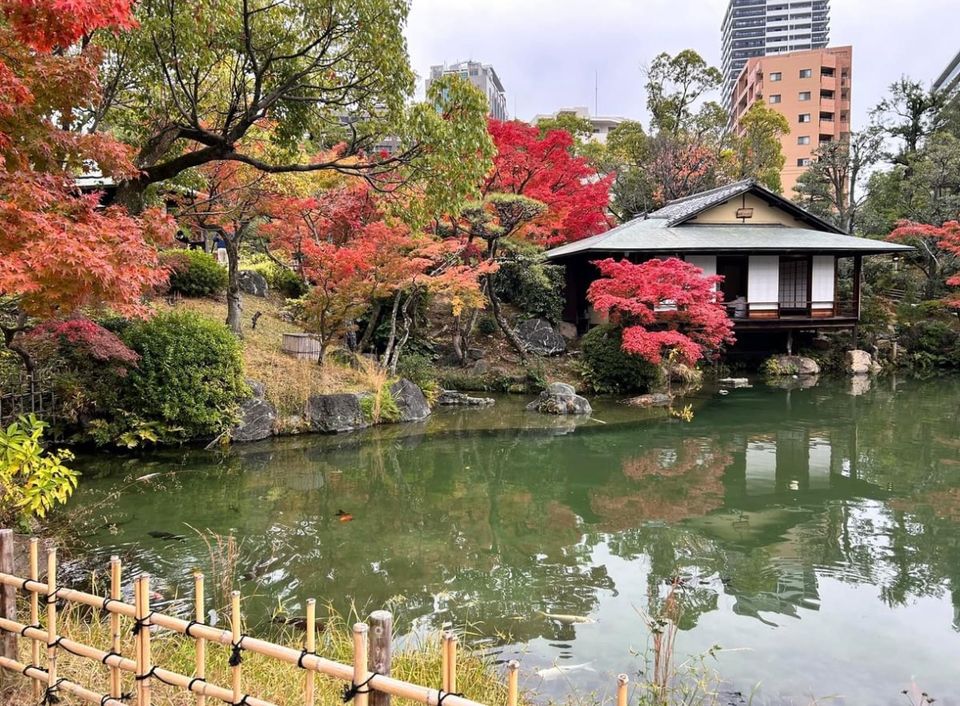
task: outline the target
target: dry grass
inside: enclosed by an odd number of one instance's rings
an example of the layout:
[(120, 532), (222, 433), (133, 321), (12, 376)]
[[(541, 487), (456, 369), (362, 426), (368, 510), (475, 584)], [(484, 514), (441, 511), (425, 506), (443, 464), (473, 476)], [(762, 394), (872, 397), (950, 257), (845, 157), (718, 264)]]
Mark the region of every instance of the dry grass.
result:
[[(310, 395), (343, 392), (357, 392), (378, 389), (369, 385), (368, 374), (363, 371), (339, 364), (331, 360), (321, 367), (314, 361), (296, 359), (281, 352), (282, 333), (302, 332), (299, 326), (280, 319), (280, 305), (271, 298), (262, 299), (249, 296), (244, 298), (244, 343), (243, 358), (246, 377), (266, 385), (267, 397), (277, 408), (281, 415), (301, 414), (306, 400)], [(182, 299), (172, 306), (159, 302), (158, 308), (188, 310), (221, 322), (226, 318), (226, 303), (222, 300), (205, 298), (201, 299)], [(251, 328), (251, 319), (257, 311), (262, 312), (255, 329)]]
[[(248, 652), (243, 655), (243, 692), (278, 704), (291, 705), (303, 703), (304, 673), (291, 665)], [(488, 658), (468, 652), (458, 658), (458, 690), (483, 704), (498, 705), (506, 703), (506, 691), (502, 678)], [(441, 656), (439, 635), (411, 648), (394, 652), (392, 676), (433, 688), (440, 683)], [(194, 640), (165, 631), (157, 631), (151, 637), (152, 664), (186, 675), (193, 675), (195, 663)], [(87, 645), (105, 650), (110, 646), (109, 620), (99, 615), (92, 617), (88, 611), (74, 606), (60, 614), (61, 634)], [(58, 656), (58, 675), (98, 692), (108, 690), (108, 669), (97, 662), (76, 657), (61, 650)], [(352, 638), (346, 621), (336, 614), (325, 617), (325, 628), (317, 640), (317, 654), (347, 664), (352, 663)], [(206, 674), (207, 682), (230, 688), (229, 647), (208, 644)], [(35, 705), (30, 680), (17, 675), (4, 675), (4, 687), (0, 692), (0, 703), (10, 706)], [(153, 683), (153, 703), (159, 706), (190, 706), (195, 703), (195, 697), (182, 690), (161, 684), (155, 679)], [(316, 704), (339, 704), (345, 683), (322, 675), (316, 675)], [(303, 645), (303, 633), (290, 629), (279, 635), (265, 636), (275, 642), (299, 650)], [(132, 620), (124, 618), (122, 622), (122, 655), (133, 656)], [(30, 662), (30, 640), (21, 639), (20, 644), (20, 662)], [(123, 673), (124, 692), (135, 692), (133, 674)], [(62, 691), (61, 702), (65, 706), (78, 702)], [(415, 703), (395, 698), (392, 703), (402, 706)], [(208, 699), (209, 704), (220, 703), (213, 699)]]

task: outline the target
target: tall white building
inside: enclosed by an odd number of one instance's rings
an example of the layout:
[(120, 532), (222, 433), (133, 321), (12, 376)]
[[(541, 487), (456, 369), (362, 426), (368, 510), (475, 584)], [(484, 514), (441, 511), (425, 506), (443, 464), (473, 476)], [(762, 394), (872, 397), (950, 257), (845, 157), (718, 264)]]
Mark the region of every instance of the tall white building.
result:
[(507, 120), (507, 101), (504, 89), (496, 72), (492, 66), (473, 61), (463, 61), (448, 65), (436, 65), (430, 67), (430, 75), (425, 82), (428, 90), (432, 82), (445, 75), (456, 74), (467, 80), (481, 91), (487, 97), (489, 108), (489, 115), (498, 120)]
[(555, 119), (564, 115), (571, 115), (590, 122), (592, 129), (591, 142), (606, 143), (608, 133), (628, 119), (617, 116), (592, 116), (587, 107), (580, 106), (569, 108), (564, 108), (552, 114), (540, 114), (535, 116), (532, 121), (534, 126), (544, 119)]
[(722, 39), (723, 105), (730, 111), (733, 88), (747, 60), (751, 58), (784, 52), (825, 48), (829, 43), (830, 0), (730, 0), (722, 25)]

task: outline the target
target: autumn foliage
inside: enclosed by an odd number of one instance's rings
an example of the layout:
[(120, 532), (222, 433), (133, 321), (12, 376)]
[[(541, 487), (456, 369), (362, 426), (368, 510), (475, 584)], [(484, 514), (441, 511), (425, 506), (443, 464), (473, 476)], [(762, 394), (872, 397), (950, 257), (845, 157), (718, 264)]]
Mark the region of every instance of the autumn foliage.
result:
[(606, 210), (613, 176), (601, 177), (586, 159), (572, 155), (574, 141), (570, 134), (562, 130), (551, 130), (541, 137), (539, 128), (517, 121), (503, 122), (490, 119), (488, 128), (497, 150), (493, 167), (482, 188), (483, 195), (498, 193), (521, 195), (545, 204), (548, 211), (524, 228), (524, 235), (540, 245), (553, 246), (582, 239), (606, 231), (610, 226)]
[(715, 287), (722, 279), (716, 276), (705, 276), (700, 268), (675, 258), (665, 260), (653, 259), (640, 264), (610, 259), (595, 262), (602, 276), (592, 283), (587, 296), (596, 311), (608, 314), (612, 323), (622, 326), (622, 346), (625, 352), (637, 355), (654, 364), (659, 364), (674, 350), (682, 362), (692, 365), (723, 345), (734, 342), (732, 324), (721, 301), (722, 296)]
[[(946, 222), (941, 226), (918, 223), (907, 220), (901, 220), (896, 224), (896, 228), (891, 232), (887, 239), (891, 241), (908, 243), (919, 241), (923, 252), (933, 253), (938, 249), (949, 256), (960, 259), (960, 222), (955, 220)], [(946, 278), (946, 285), (953, 287), (960, 287), (960, 274), (956, 274)], [(960, 308), (960, 293), (955, 293), (946, 300), (951, 307)], [(932, 262), (937, 263), (939, 258), (931, 257)]]

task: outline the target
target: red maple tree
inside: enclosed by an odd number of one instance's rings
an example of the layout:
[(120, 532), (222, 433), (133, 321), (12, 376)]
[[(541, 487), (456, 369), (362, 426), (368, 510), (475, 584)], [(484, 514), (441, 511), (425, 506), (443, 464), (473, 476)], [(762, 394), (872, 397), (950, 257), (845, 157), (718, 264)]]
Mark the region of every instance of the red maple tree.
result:
[(524, 227), (523, 234), (540, 245), (553, 246), (582, 239), (607, 230), (610, 225), (607, 209), (613, 176), (601, 177), (585, 158), (573, 156), (574, 140), (567, 131), (551, 130), (541, 137), (539, 128), (517, 121), (504, 122), (491, 119), (487, 125), (497, 150), (493, 167), (482, 187), (483, 194), (503, 193), (525, 196), (545, 204), (548, 209), (543, 215)]
[(624, 351), (641, 357), (654, 364), (659, 364), (674, 350), (682, 362), (692, 365), (723, 345), (734, 341), (732, 324), (722, 303), (722, 296), (715, 286), (723, 279), (717, 276), (705, 276), (700, 268), (675, 258), (663, 260), (652, 259), (640, 264), (610, 259), (594, 262), (602, 276), (590, 285), (587, 295), (595, 310), (608, 314), (612, 323), (623, 326), (622, 347)]
[[(898, 242), (903, 242), (917, 246), (920, 257), (920, 267), (931, 281), (936, 282), (943, 278), (944, 262), (946, 258), (960, 259), (960, 222), (955, 220), (946, 222), (940, 226), (918, 223), (907, 220), (897, 221), (895, 229), (888, 235), (887, 240)], [(946, 299), (948, 305), (955, 308), (960, 308), (960, 293), (954, 293)], [(954, 274), (946, 277), (946, 285), (960, 288), (960, 274)]]
[(68, 316), (81, 309), (108, 308), (128, 315), (143, 312), (141, 296), (167, 277), (158, 265), (156, 245), (173, 235), (170, 220), (153, 210), (135, 219), (119, 208), (100, 209), (98, 194), (80, 195), (72, 179), (94, 164), (106, 177), (135, 174), (129, 149), (110, 137), (85, 133), (73, 125), (73, 115), (96, 95), (98, 55), (71, 46), (83, 35), (98, 29), (121, 29), (132, 25), (129, 0), (0, 0), (0, 43), (5, 48), (0, 59), (0, 223), (0, 327), (7, 347), (19, 355), (28, 371), (33, 370), (30, 355), (15, 341), (17, 334), (30, 328), (34, 317)]

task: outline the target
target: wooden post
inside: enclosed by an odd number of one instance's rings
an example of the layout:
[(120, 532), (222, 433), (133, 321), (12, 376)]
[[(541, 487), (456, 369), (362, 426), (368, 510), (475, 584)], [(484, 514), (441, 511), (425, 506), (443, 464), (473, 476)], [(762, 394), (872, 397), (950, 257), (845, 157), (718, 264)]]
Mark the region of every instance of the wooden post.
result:
[[(306, 601), (306, 632), (304, 649), (311, 654), (316, 652), (316, 603), (315, 599), (311, 598)], [(315, 700), (315, 671), (307, 669), (305, 674), (304, 697), (304, 706), (314, 706)]]
[(619, 674), (617, 679), (618, 683), (617, 694), (617, 706), (627, 706), (628, 700), (628, 690), (629, 678), (627, 674)]
[[(29, 546), (29, 578), (34, 581), (39, 581), (39, 538), (31, 538)], [(39, 594), (35, 591), (30, 592), (30, 624), (39, 627)], [(34, 638), (31, 642), (31, 664), (39, 668), (41, 655), (40, 642)], [(40, 681), (32, 679), (34, 700), (38, 702), (41, 698), (43, 690)]]
[[(10, 529), (0, 529), (0, 571), (11, 575), (15, 574), (14, 561), (14, 532)], [(10, 620), (17, 620), (16, 611), (16, 588), (11, 585), (3, 585), (0, 589), (0, 616)], [(9, 633), (4, 633), (0, 647), (0, 656), (14, 659), (18, 659), (17, 646), (17, 638), (15, 634)]]
[(441, 691), (450, 693), (449, 672), (449, 643), (451, 635), (449, 632), (444, 632), (441, 637)]
[[(370, 626), (368, 664), (369, 671), (387, 676), (391, 676), (392, 654), (392, 638), (393, 616), (388, 610), (377, 610), (370, 614), (369, 621)], [(391, 695), (380, 692), (373, 692), (370, 697), (370, 706), (391, 706)]]
[(508, 672), (508, 706), (517, 706), (519, 693), (519, 662), (516, 660), (512, 660), (507, 664)]
[(47, 554), (47, 625), (48, 629), (47, 646), (47, 672), (48, 676), (47, 689), (54, 689), (57, 682), (57, 649), (56, 645), (57, 631), (57, 603), (56, 599), (57, 585), (57, 565), (56, 548), (49, 548)]
[[(195, 591), (195, 620), (199, 623), (204, 623), (205, 619), (205, 613), (204, 576), (202, 572), (197, 571), (194, 573)], [(195, 655), (195, 677), (201, 679), (205, 679), (206, 645), (206, 639), (202, 637), (196, 638)], [(207, 696), (200, 694), (196, 696), (196, 702), (197, 706), (205, 706)]]
[[(119, 601), (121, 597), (121, 562), (118, 556), (112, 556), (110, 560), (111, 577), (110, 596), (111, 601)], [(111, 651), (117, 654), (121, 652), (121, 627), (119, 614), (110, 612)], [(121, 670), (115, 666), (110, 668), (110, 697), (119, 698), (122, 693)]]
[[(359, 622), (353, 625), (353, 684), (358, 686), (364, 683), (368, 678), (367, 663), (367, 641), (368, 625)], [(368, 693), (364, 693), (370, 688), (366, 686), (357, 693), (353, 702), (355, 706), (368, 706)]]
[[(240, 643), (242, 636), (242, 632), (240, 606), (240, 591), (234, 590), (231, 594), (231, 618), (232, 640), (234, 651)], [(233, 704), (239, 704), (243, 695), (241, 682), (242, 676), (240, 659), (236, 661), (232, 666), (232, 680)]]
[(862, 255), (854, 255), (853, 280), (853, 289), (855, 312), (855, 317), (859, 322), (861, 311), (862, 270)]

